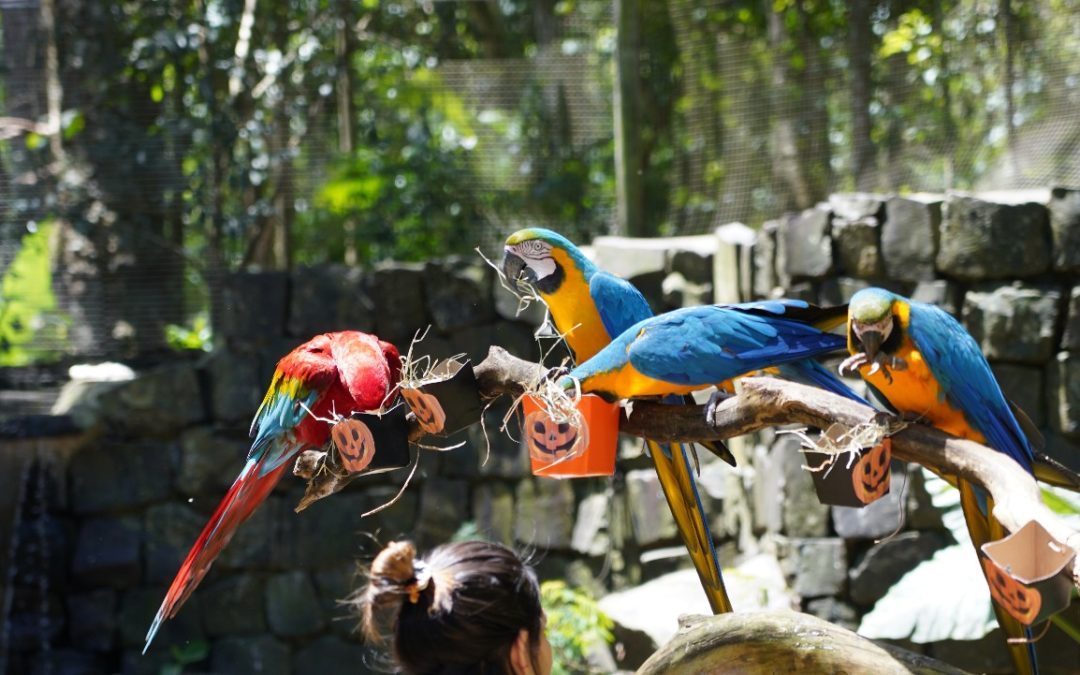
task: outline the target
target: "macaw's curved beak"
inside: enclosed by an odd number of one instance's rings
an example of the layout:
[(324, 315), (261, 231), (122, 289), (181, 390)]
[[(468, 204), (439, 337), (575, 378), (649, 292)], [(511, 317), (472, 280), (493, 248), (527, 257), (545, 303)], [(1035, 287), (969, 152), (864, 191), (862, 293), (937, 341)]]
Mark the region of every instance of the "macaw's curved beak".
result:
[(529, 285), (534, 284), (537, 280), (535, 273), (526, 264), (523, 258), (514, 253), (508, 246), (504, 251), (504, 256), (502, 262), (502, 271), (506, 280), (516, 289), (521, 288), (522, 282)]
[(859, 339), (863, 346), (863, 350), (869, 361), (874, 361), (881, 347), (883, 340), (883, 335), (880, 331), (874, 330), (865, 330), (859, 335)]

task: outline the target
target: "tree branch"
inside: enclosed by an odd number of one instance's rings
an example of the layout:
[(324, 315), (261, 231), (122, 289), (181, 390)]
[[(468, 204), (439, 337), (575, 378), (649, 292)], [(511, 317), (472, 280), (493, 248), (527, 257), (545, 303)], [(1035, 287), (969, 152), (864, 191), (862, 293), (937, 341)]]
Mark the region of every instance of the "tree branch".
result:
[[(707, 419), (705, 405), (669, 405), (646, 401), (635, 401), (630, 415), (621, 417), (620, 432), (661, 441), (692, 441), (723, 440), (773, 426), (794, 424), (825, 428), (836, 422), (849, 428), (862, 424), (885, 425), (895, 417), (824, 390), (774, 378), (752, 377), (740, 380), (737, 395), (719, 403), (711, 420)], [(957, 476), (984, 487), (994, 500), (993, 515), (1010, 531), (1015, 531), (1031, 520), (1037, 521), (1055, 538), (1078, 553), (1071, 571), (1074, 584), (1080, 585), (1080, 553), (1078, 533), (1042, 502), (1038, 485), (1014, 460), (981, 444), (954, 437), (923, 424), (911, 423), (891, 435), (893, 455), (901, 460), (919, 463), (938, 473)], [(547, 368), (515, 357), (496, 345), (474, 369), (483, 398), (492, 399), (504, 393), (515, 398), (525, 390), (527, 384), (536, 382), (547, 373)], [(410, 442), (414, 442), (424, 435), (410, 414)]]

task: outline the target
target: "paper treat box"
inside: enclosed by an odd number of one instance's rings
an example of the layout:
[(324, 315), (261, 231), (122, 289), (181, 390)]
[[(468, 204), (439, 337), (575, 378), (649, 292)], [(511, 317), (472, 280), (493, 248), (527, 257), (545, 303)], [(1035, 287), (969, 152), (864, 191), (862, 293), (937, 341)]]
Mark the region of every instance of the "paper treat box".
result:
[[(887, 437), (874, 445), (833, 454), (814, 450), (805, 450), (804, 454), (811, 471), (816, 493), (823, 504), (854, 507), (864, 507), (889, 493), (891, 486), (891, 440)], [(847, 431), (843, 426), (833, 424), (824, 433), (824, 444), (845, 445), (841, 438)]]
[(616, 455), (619, 407), (594, 395), (582, 395), (574, 405), (580, 413), (581, 427), (570, 422), (551, 419), (542, 404), (530, 395), (523, 398), (523, 415), (522, 433), (529, 452), (533, 475), (560, 478), (614, 475)]
[(400, 403), (381, 413), (356, 413), (334, 425), (331, 430), (331, 437), (338, 451), (341, 466), (350, 473), (374, 474), (406, 467), (410, 464), (407, 417), (408, 407)]
[(479, 393), (478, 385), (471, 364), (466, 360), (448, 359), (439, 363), (430, 370), (421, 381), (401, 385), (401, 394), (416, 417), (422, 429), (429, 434), (445, 436), (478, 422), (483, 412), (483, 405)]
[(1075, 556), (1073, 551), (1056, 540), (1034, 519), (1015, 532), (1001, 539), (981, 545), (982, 564), (994, 600), (1024, 626), (1039, 623), (1068, 607), (1072, 586), (1069, 568)]

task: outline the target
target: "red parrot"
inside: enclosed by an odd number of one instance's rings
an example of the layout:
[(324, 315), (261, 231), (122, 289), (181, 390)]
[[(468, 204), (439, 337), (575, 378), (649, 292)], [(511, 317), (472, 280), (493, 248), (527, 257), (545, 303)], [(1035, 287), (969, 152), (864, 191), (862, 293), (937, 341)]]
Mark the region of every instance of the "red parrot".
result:
[(271, 384), (252, 422), (250, 434), (254, 439), (245, 465), (184, 560), (147, 634), (145, 652), (165, 619), (172, 618), (194, 590), (238, 528), (268, 496), (293, 458), (304, 450), (321, 448), (328, 442), (330, 426), (317, 418), (379, 409), (396, 385), (400, 375), (400, 355), (395, 346), (355, 330), (318, 335), (295, 349), (278, 362)]

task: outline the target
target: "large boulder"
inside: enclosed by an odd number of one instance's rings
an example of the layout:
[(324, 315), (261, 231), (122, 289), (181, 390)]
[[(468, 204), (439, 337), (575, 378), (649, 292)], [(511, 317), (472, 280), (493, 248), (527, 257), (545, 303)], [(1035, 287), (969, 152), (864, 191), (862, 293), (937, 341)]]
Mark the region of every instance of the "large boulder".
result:
[(819, 206), (805, 210), (797, 216), (786, 219), (780, 232), (783, 243), (785, 273), (792, 278), (823, 278), (833, 271), (833, 250), (830, 223), (830, 211)]
[(201, 586), (200, 591), (203, 597), (202, 608), (202, 617), (204, 628), (209, 635), (214, 637), (234, 635), (258, 635), (266, 632), (265, 600), (266, 596), (266, 584), (261, 577), (251, 574), (238, 574)]
[(1013, 285), (996, 287), (980, 287), (967, 292), (962, 316), (967, 329), (979, 344), (988, 359), (1038, 364), (1045, 363), (1054, 352), (1057, 320), (1061, 294), (1055, 287)]
[(475, 487), (473, 491), (472, 504), (472, 513), (479, 533), (485, 538), (512, 546), (514, 537), (514, 501), (512, 488), (502, 482), (486, 482)]
[(214, 673), (250, 673), (254, 675), (288, 675), (291, 671), (290, 651), (287, 645), (268, 635), (262, 635), (251, 637), (231, 637), (216, 641), (211, 650), (210, 663)]
[(675, 522), (668, 507), (658, 478), (654, 470), (644, 469), (626, 472), (626, 495), (634, 538), (639, 545), (644, 547), (675, 540), (678, 534)]
[(176, 463), (177, 447), (173, 444), (150, 442), (118, 442), (103, 439), (96, 444), (80, 451), (70, 460), (69, 473), (72, 507), (79, 514), (96, 513), (139, 506), (166, 499), (171, 493), (172, 476)]
[(1050, 420), (1053, 428), (1068, 437), (1075, 439), (1080, 438), (1080, 354), (1061, 352), (1056, 356), (1056, 362), (1051, 364), (1048, 393)]
[(918, 673), (945, 673), (963, 675), (961, 670), (891, 645), (873, 643), (848, 630), (806, 614), (776, 611), (750, 614), (732, 613), (714, 616), (691, 616), (681, 621), (678, 634), (645, 662), (638, 671), (638, 675), (685, 675), (701, 673), (835, 673), (841, 675), (868, 673), (895, 675)]
[(375, 331), (375, 303), (371, 296), (372, 288), (371, 278), (358, 268), (339, 264), (322, 264), (299, 267), (292, 273), (288, 333), (303, 340), (319, 333), (342, 330)]
[(416, 533), (421, 547), (427, 547), (449, 540), (468, 517), (468, 484), (462, 480), (439, 478), (429, 478), (422, 486), (420, 492), (420, 510)]
[(1053, 243), (1053, 264), (1056, 271), (1080, 273), (1080, 190), (1057, 187), (1052, 190), (1049, 205), (1050, 221)]
[(1049, 226), (1047, 207), (1037, 203), (996, 203), (969, 196), (950, 194), (945, 201), (940, 236), (940, 245), (936, 259), (936, 269), (945, 275), (965, 280), (998, 279), (1035, 276), (1048, 270), (1050, 265)]
[(815, 538), (813, 539), (793, 540), (793, 550), (795, 573), (793, 591), (804, 598), (840, 595), (847, 579), (847, 553), (844, 540), (839, 538)]
[(293, 638), (320, 633), (325, 627), (325, 621), (315, 588), (309, 575), (301, 570), (273, 575), (266, 584), (266, 613), (268, 625), (275, 635), (286, 638)]
[(1080, 352), (1080, 286), (1074, 286), (1071, 291), (1068, 304), (1067, 317), (1062, 343), (1062, 348), (1067, 350)]
[(372, 282), (376, 332), (382, 339), (395, 343), (404, 354), (417, 331), (422, 332), (429, 322), (424, 293), (424, 265), (417, 263), (380, 263), (375, 268)]
[(517, 489), (515, 503), (515, 539), (523, 544), (552, 549), (570, 549), (574, 524), (575, 502), (573, 488), (569, 481), (564, 481), (534, 478), (521, 481)]
[(833, 213), (832, 228), (832, 236), (839, 266), (848, 275), (864, 279), (881, 277), (883, 270), (879, 231), (884, 209), (883, 198), (875, 195), (858, 193), (852, 194), (832, 194), (828, 200)]
[(950, 542), (946, 533), (927, 531), (912, 531), (902, 533), (873, 545), (856, 563), (849, 573), (849, 595), (854, 602), (863, 606), (871, 606), (884, 596), (890, 587), (908, 572), (922, 562), (931, 558), (936, 551)]
[(229, 345), (249, 349), (263, 348), (284, 334), (287, 310), (288, 278), (284, 272), (238, 272), (227, 275), (223, 287), (221, 325), (218, 329)]
[(455, 257), (441, 261), (429, 263), (425, 269), (424, 284), (428, 313), (439, 330), (446, 332), (490, 322), (495, 316), (492, 294), (493, 272), (487, 265)]
[(140, 524), (136, 518), (130, 516), (117, 518), (93, 518), (85, 520), (80, 528), (72, 564), (72, 576), (77, 583), (86, 587), (95, 586), (127, 587), (139, 584), (141, 577), (141, 563), (140, 548), (142, 537)]
[(937, 197), (913, 198), (893, 196), (885, 202), (885, 219), (881, 229), (881, 248), (885, 274), (891, 279), (902, 281), (928, 281), (934, 278), (934, 267), (938, 244), (939, 229), (941, 222), (941, 199)]
[(190, 361), (165, 365), (134, 375), (129, 379), (104, 381), (78, 377), (65, 384), (51, 412), (55, 415), (71, 415), (81, 428), (91, 428), (102, 426), (118, 435), (163, 438), (170, 438), (183, 429), (206, 418), (196, 365)]

